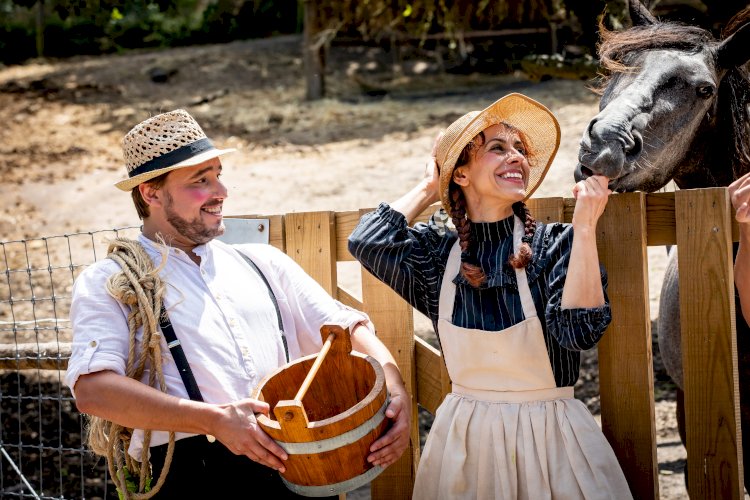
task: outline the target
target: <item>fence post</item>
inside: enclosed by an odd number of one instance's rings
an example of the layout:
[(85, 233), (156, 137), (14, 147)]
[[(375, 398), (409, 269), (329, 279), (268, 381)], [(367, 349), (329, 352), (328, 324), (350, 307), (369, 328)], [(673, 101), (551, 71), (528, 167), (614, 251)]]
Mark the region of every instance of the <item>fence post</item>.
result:
[(336, 238), (334, 213), (329, 211), (293, 213), (286, 214), (284, 220), (286, 253), (291, 257), (333, 297), (337, 296)]
[(678, 256), (681, 337), (685, 399), (686, 439), (688, 462), (688, 487), (692, 498), (744, 499), (739, 406), (738, 367), (735, 321), (732, 246), (731, 206), (726, 188), (705, 189), (676, 191), (675, 197)]
[(388, 287), (362, 267), (362, 294), (365, 312), (369, 315), (376, 328), (378, 336), (392, 353), (401, 371), (408, 392), (411, 397), (411, 436), (409, 445), (400, 459), (389, 467), (374, 480), (371, 486), (371, 496), (373, 500), (384, 499), (390, 500), (411, 499), (415, 474), (420, 455), (418, 417), (415, 389), (416, 385), (414, 328), (413, 323), (413, 310), (411, 306)]
[(612, 312), (612, 322), (598, 346), (602, 430), (614, 449), (634, 497), (640, 499), (659, 498), (654, 403), (654, 382), (652, 356), (652, 338), (649, 305), (646, 204), (644, 193), (624, 193), (610, 197), (605, 213), (598, 222), (597, 233), (600, 260), (608, 274), (608, 291)]
[[(333, 297), (337, 297), (336, 233), (335, 220), (335, 213), (327, 211), (319, 212), (293, 213), (285, 214), (283, 223), (285, 252), (291, 257)], [(338, 494), (339, 500), (345, 500), (347, 494)]]

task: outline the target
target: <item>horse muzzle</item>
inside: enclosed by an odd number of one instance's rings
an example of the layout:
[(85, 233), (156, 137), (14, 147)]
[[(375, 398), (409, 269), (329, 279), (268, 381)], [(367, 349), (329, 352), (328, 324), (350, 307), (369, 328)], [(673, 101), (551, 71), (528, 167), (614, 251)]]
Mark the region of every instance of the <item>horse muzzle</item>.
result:
[(579, 162), (576, 168), (575, 174), (576, 180), (584, 179), (592, 175), (603, 175), (611, 179), (617, 179), (627, 173), (626, 164), (626, 156), (623, 150), (619, 145), (607, 143), (601, 146), (595, 151), (590, 150), (582, 145), (579, 154)]

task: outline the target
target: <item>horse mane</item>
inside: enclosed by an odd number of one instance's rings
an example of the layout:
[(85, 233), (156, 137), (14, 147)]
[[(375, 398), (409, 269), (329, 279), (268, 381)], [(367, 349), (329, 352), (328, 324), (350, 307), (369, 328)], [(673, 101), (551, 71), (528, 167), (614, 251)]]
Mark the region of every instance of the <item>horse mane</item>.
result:
[(741, 11), (736, 14), (728, 21), (726, 25), (723, 29), (721, 35), (722, 39), (726, 38), (735, 32), (746, 23), (750, 20), (750, 7), (746, 7)]
[[(733, 178), (736, 179), (750, 171), (750, 112), (747, 108), (750, 104), (750, 76), (748, 64), (729, 69), (718, 90), (718, 107), (717, 111), (718, 131), (720, 137), (733, 137), (735, 146), (731, 150), (731, 160), (733, 171)], [(750, 21), (750, 7), (746, 7), (730, 19), (722, 32), (722, 39), (729, 37), (740, 28)]]
[[(597, 46), (601, 67), (611, 74), (633, 71), (637, 69), (629, 65), (630, 55), (649, 50), (676, 50), (692, 53), (696, 53), (704, 49), (707, 45), (716, 41), (709, 31), (699, 27), (670, 22), (662, 22), (644, 26), (635, 26), (623, 31), (609, 31), (600, 19), (599, 26), (600, 41)], [(599, 89), (603, 90), (609, 82), (609, 75), (603, 75)]]
[[(673, 22), (660, 22), (644, 26), (635, 26), (623, 31), (609, 31), (600, 19), (599, 25), (600, 41), (597, 47), (601, 66), (606, 73), (601, 75), (591, 88), (595, 93), (602, 95), (614, 74), (637, 71), (631, 64), (632, 55), (648, 50), (675, 50), (691, 53), (697, 53), (718, 42), (709, 31), (699, 27)], [(732, 137), (733, 147), (729, 149), (734, 179), (750, 171), (750, 114), (747, 109), (750, 102), (750, 76), (746, 65), (729, 68), (717, 91), (717, 103), (710, 116), (718, 138)], [(722, 39), (728, 37), (750, 20), (750, 6), (733, 16), (722, 32)], [(717, 143), (715, 147), (723, 147)]]

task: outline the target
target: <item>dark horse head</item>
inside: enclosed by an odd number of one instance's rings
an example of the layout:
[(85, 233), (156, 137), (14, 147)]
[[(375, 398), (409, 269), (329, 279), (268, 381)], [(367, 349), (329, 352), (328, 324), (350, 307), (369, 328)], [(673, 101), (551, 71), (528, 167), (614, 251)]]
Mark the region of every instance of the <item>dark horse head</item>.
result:
[(697, 27), (658, 21), (636, 0), (631, 0), (629, 5), (633, 28), (618, 32), (608, 31), (600, 25), (600, 62), (610, 75), (603, 85), (599, 114), (592, 119), (582, 137), (575, 177), (579, 180), (593, 174), (603, 174), (611, 179), (610, 188), (617, 191), (656, 191), (673, 179), (679, 188), (725, 186), (750, 169), (750, 126), (748, 111), (750, 99), (750, 81), (745, 65), (750, 58), (750, 8), (740, 12), (725, 26), (723, 40), (716, 40), (708, 31)]

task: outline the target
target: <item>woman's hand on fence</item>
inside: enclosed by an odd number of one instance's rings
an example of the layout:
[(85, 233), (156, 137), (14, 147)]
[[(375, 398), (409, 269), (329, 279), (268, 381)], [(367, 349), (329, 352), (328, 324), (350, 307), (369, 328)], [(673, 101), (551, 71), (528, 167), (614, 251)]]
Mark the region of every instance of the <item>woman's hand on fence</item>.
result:
[(250, 398), (246, 398), (232, 403), (218, 406), (222, 411), (215, 428), (211, 433), (231, 451), (238, 455), (244, 455), (254, 461), (284, 473), (285, 469), (283, 461), (289, 457), (286, 453), (259, 425), (255, 415), (260, 413), (268, 416), (270, 409), (267, 403)]
[(585, 228), (595, 229), (598, 220), (603, 213), (607, 203), (611, 191), (608, 187), (609, 178), (599, 175), (594, 175), (576, 183), (573, 189), (573, 195), (576, 200), (576, 203), (572, 220), (574, 228), (578, 229)]
[(410, 424), (411, 414), (410, 399), (406, 393), (399, 393), (391, 396), (391, 400), (386, 410), (386, 417), (393, 421), (392, 425), (384, 435), (373, 443), (370, 448), (371, 453), (367, 457), (368, 462), (380, 466), (384, 468), (390, 465), (400, 458), (409, 443), (410, 437)]
[(732, 204), (735, 210), (735, 217), (738, 223), (742, 224), (745, 223), (750, 222), (750, 173), (748, 173), (733, 182), (728, 186), (728, 190)]

